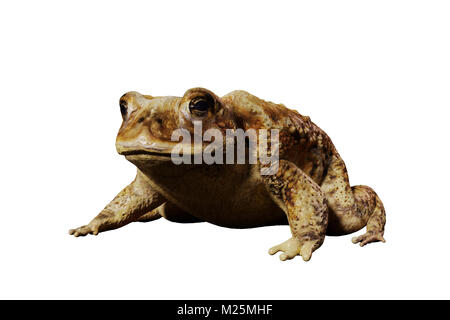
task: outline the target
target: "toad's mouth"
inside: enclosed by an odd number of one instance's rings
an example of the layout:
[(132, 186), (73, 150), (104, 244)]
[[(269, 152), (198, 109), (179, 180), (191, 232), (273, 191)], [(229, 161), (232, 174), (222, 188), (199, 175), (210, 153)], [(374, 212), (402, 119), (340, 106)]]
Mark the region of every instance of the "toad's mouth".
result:
[[(121, 142), (116, 144), (116, 149), (119, 154), (124, 156), (128, 158), (146, 158), (171, 159), (174, 150), (174, 145), (157, 143), (147, 144), (137, 143), (139, 144), (131, 143), (127, 143)], [(179, 151), (175, 153), (182, 157), (182, 154), (193, 156), (198, 153), (202, 153), (204, 149), (198, 150), (194, 150), (193, 146), (190, 144), (181, 148), (181, 156)]]
[(170, 159), (171, 157), (172, 146), (163, 144), (153, 143), (147, 144), (149, 143), (144, 143), (140, 142), (136, 143), (134, 142), (128, 143), (130, 142), (116, 142), (116, 149), (119, 154), (128, 157), (145, 157), (150, 158), (155, 157), (162, 158), (166, 158)]
[(171, 157), (171, 153), (167, 153), (151, 151), (147, 150), (126, 150), (128, 151), (123, 151), (119, 154), (126, 156), (132, 156), (136, 155), (137, 156), (142, 155), (153, 156), (166, 157), (170, 158)]

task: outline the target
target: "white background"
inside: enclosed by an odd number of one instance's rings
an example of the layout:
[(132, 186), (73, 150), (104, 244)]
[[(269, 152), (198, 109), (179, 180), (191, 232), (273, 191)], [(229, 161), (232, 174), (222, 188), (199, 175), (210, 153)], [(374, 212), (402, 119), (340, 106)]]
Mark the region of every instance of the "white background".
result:
[[(445, 1), (388, 1), (162, 1), (158, 2), (140, 1), (3, 1), (0, 6), (1, 165), (0, 250), (0, 298), (149, 298), (158, 299), (237, 298), (291, 299), (330, 298), (449, 298), (449, 227), (448, 186), (450, 82), (450, 4)], [(365, 184), (375, 188), (387, 210), (386, 244), (372, 244), (362, 248), (351, 243), (352, 235), (328, 238), (307, 264), (299, 257), (287, 263), (267, 254), (268, 248), (290, 237), (288, 226), (235, 230), (205, 224), (178, 225), (161, 219), (151, 223), (136, 223), (95, 237), (75, 238), (67, 234), (68, 229), (88, 223), (115, 195), (134, 178), (135, 168), (115, 152), (115, 136), (121, 122), (118, 100), (123, 93), (133, 90), (152, 95), (180, 95), (194, 86), (203, 86), (221, 95), (240, 88), (263, 98), (285, 104), (308, 116), (330, 135), (347, 165), (352, 185)]]

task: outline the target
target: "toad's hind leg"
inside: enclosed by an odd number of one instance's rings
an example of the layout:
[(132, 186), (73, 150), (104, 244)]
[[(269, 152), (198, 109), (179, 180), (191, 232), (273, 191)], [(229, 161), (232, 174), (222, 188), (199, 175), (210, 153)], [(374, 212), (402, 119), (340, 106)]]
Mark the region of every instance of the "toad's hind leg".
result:
[(329, 221), (327, 230), (327, 234), (332, 235), (343, 235), (355, 232), (366, 226), (367, 230), (365, 234), (352, 239), (352, 243), (358, 243), (362, 246), (372, 242), (380, 241), (385, 242), (383, 236), (386, 219), (384, 207), (381, 201), (375, 192), (370, 187), (364, 186), (358, 186), (350, 187), (347, 171), (343, 161), (337, 154), (330, 165), (327, 175), (322, 183), (321, 188), (327, 198), (329, 209)]
[(375, 192), (370, 187), (364, 186), (352, 186), (353, 193), (357, 202), (359, 212), (363, 212), (368, 219), (366, 225), (366, 233), (360, 236), (352, 238), (352, 243), (360, 243), (360, 247), (370, 243), (380, 241), (385, 242), (384, 236), (384, 228), (386, 220), (384, 207), (381, 201)]
[(136, 221), (139, 222), (148, 222), (156, 220), (160, 218), (161, 218), (160, 209), (164, 204), (159, 207), (139, 217)]
[(172, 203), (168, 201), (163, 204), (157, 208), (147, 213), (140, 217), (137, 221), (140, 222), (147, 222), (155, 220), (161, 217), (163, 217), (168, 220), (172, 222), (185, 223), (191, 223), (200, 222), (202, 221), (193, 216)]

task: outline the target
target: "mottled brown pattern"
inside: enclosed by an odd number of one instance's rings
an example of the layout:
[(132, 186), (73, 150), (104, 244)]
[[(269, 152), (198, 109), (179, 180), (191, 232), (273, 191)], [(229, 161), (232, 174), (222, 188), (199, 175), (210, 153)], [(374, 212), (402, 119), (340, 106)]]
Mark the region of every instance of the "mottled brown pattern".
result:
[[(312, 252), (318, 248), (323, 242), (326, 234), (328, 215), (328, 210), (326, 198), (319, 186), (306, 174), (291, 162), (284, 160), (280, 160), (279, 169), (276, 175), (272, 175), (264, 176), (265, 182), (270, 193), (276, 202), (281, 203), (280, 207), (282, 207), (287, 215), (292, 234), (296, 244), (295, 250), (289, 250), (286, 246), (282, 244), (271, 249), (269, 253), (274, 254), (279, 250), (284, 251), (282, 259), (292, 258), (299, 253), (306, 262), (311, 258)], [(307, 250), (301, 250), (306, 244)]]
[[(371, 242), (382, 241), (386, 219), (383, 204), (373, 190), (366, 186), (350, 186), (346, 167), (328, 135), (307, 117), (282, 105), (262, 100), (244, 91), (234, 91), (220, 98), (211, 91), (201, 88), (188, 89), (182, 97), (159, 97), (130, 92), (123, 95), (119, 100), (123, 121), (116, 139), (116, 149), (138, 168), (137, 179), (127, 187), (95, 218), (88, 225), (69, 231), (76, 236), (92, 234), (117, 228), (134, 221), (151, 221), (162, 216), (171, 221), (186, 222), (205, 221), (226, 227), (245, 228), (289, 223), (292, 237), (283, 243), (270, 249), (271, 254), (282, 250), (280, 257), (283, 261), (301, 255), (305, 261), (310, 259), (312, 253), (324, 242), (325, 234), (332, 235), (349, 234), (367, 226), (367, 232), (351, 241), (364, 245)], [(262, 164), (219, 165), (191, 164), (174, 165), (170, 160), (170, 152), (178, 142), (170, 140), (174, 129), (183, 129), (194, 133), (194, 121), (201, 121), (203, 131), (214, 128), (225, 134), (227, 129), (278, 129), (280, 153), (279, 168), (276, 175), (262, 176), (260, 171)], [(200, 100), (207, 102), (208, 108), (203, 111), (190, 110), (190, 104)], [(194, 159), (194, 148), (189, 156)], [(204, 142), (203, 148), (210, 143)]]

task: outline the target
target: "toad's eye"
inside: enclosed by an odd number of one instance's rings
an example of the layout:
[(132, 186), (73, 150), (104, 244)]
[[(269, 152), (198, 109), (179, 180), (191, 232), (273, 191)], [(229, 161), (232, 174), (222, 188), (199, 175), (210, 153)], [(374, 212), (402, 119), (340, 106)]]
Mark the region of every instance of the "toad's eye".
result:
[(122, 116), (123, 119), (125, 119), (127, 115), (127, 105), (126, 101), (120, 101), (120, 109)]
[(214, 101), (211, 97), (205, 96), (207, 97), (200, 97), (192, 99), (189, 104), (189, 109), (192, 114), (202, 117), (207, 115), (209, 110), (214, 108)]

